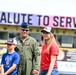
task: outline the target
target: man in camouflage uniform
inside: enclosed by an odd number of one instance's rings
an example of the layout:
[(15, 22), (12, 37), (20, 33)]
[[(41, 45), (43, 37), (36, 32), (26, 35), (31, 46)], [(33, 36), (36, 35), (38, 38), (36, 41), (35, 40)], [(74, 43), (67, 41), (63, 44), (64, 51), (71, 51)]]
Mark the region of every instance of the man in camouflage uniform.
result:
[(23, 22), (20, 27), (20, 35), (15, 37), (15, 38), (17, 41), (17, 45), (16, 50), (20, 55), (20, 59), (19, 70), (18, 75), (32, 75), (40, 73), (39, 72), (39, 67), (40, 63), (39, 65), (40, 61), (39, 63), (40, 57), (40, 55), (37, 41), (32, 37), (31, 37), (28, 35), (29, 31), (29, 27), (27, 23)]

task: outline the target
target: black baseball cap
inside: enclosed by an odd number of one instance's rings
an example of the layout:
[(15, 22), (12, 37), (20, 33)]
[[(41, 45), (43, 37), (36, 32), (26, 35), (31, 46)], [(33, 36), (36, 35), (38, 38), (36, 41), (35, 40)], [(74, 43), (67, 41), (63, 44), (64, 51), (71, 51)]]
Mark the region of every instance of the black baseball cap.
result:
[(29, 29), (29, 25), (25, 22), (24, 22), (19, 26), (22, 28), (30, 30)]

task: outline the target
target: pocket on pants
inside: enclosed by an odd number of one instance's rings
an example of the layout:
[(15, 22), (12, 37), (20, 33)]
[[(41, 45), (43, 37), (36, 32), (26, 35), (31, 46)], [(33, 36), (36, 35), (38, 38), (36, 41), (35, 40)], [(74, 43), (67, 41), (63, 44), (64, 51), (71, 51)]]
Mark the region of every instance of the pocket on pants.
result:
[(52, 74), (50, 75), (58, 75), (58, 70), (59, 69), (55, 68), (52, 70)]
[(22, 67), (20, 64), (18, 67), (18, 75), (21, 75)]

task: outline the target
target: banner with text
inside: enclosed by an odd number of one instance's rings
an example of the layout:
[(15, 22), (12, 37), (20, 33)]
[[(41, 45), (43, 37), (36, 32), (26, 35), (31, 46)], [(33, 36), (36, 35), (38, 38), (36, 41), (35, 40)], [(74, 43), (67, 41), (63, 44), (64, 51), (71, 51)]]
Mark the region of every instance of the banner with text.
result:
[(0, 24), (13, 25), (19, 25), (23, 22), (27, 22), (30, 26), (36, 26), (40, 27), (38, 26), (42, 27), (46, 26), (50, 26), (54, 28), (59, 28), (72, 29), (76, 29), (76, 17), (72, 17), (62, 16), (54, 16), (42, 15), (32, 14), (22, 13), (8, 12), (4, 12), (0, 11)]

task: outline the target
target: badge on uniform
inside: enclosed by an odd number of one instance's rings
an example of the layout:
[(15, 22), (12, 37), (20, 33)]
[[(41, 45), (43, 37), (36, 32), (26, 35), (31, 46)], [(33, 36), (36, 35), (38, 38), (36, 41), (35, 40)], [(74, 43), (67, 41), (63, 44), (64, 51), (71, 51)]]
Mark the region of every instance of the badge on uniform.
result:
[(25, 42), (24, 44), (25, 46), (29, 46), (31, 44), (29, 42)]
[(20, 41), (17, 41), (17, 45), (20, 45)]

